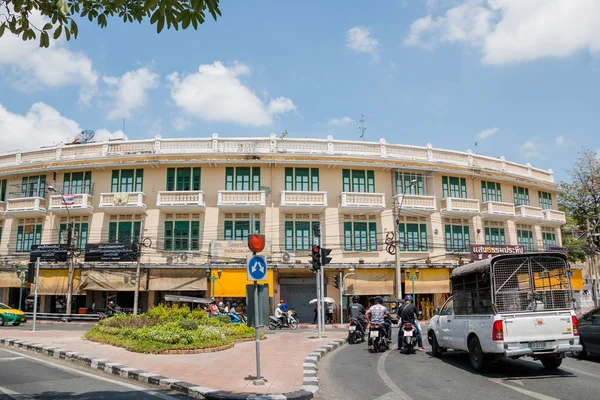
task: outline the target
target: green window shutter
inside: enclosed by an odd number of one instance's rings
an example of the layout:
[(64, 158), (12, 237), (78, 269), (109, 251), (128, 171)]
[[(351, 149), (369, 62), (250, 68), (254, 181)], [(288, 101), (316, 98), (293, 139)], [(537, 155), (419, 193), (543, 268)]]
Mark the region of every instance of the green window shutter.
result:
[(411, 224), (406, 224), (407, 240), (407, 250), (410, 251), (419, 251), (419, 236), (418, 229), (419, 225), (417, 224), (409, 223)]
[(141, 222), (139, 221), (135, 221), (137, 222), (133, 222), (133, 232), (131, 240), (131, 243), (139, 243), (141, 238), (140, 239), (141, 233)]
[(225, 171), (226, 175), (225, 180), (225, 190), (231, 191), (234, 190), (234, 168), (232, 167), (226, 167)]
[(367, 251), (368, 249), (367, 222), (354, 222), (354, 247), (355, 251)]
[(396, 171), (395, 174), (395, 188), (396, 194), (403, 194), (404, 192), (403, 176), (402, 172)]
[(319, 191), (319, 185), (320, 187), (319, 178), (319, 169), (317, 168), (311, 168), (311, 191)]
[(442, 176), (442, 190), (443, 198), (450, 197), (449, 188), (449, 184), (448, 177), (446, 176)]
[(482, 202), (486, 202), (488, 201), (487, 190), (487, 182), (485, 181), (481, 181), (482, 195)]
[(194, 167), (192, 171), (192, 190), (197, 191), (201, 190), (201, 168), (199, 167)]
[(261, 186), (260, 179), (260, 167), (252, 167), (252, 190), (257, 191), (259, 191)]
[(22, 252), (23, 250), (23, 242), (24, 226), (18, 226), (17, 233), (17, 244), (16, 251), (18, 252)]
[(300, 191), (310, 191), (309, 171), (310, 172), (309, 168), (296, 168), (295, 173), (295, 190)]
[(348, 169), (343, 169), (342, 172), (342, 176), (343, 192), (350, 192), (352, 191), (350, 177), (350, 170)]
[(378, 251), (377, 234), (377, 230), (376, 223), (374, 222), (369, 222), (369, 251)]
[(489, 245), (490, 243), (491, 245), (491, 234), (490, 229), (489, 227), (485, 227), (485, 243)]
[(530, 189), (526, 188), (524, 190), (525, 201), (525, 205), (530, 205), (529, 190)]
[(5, 179), (0, 181), (0, 201), (6, 201), (6, 196), (7, 180)]
[(45, 198), (44, 197), (46, 196), (46, 175), (41, 175), (39, 179), (39, 185), (38, 192), (36, 195), (36, 196)]
[(250, 167), (236, 167), (236, 175), (235, 180), (236, 178), (235, 190), (251, 190), (250, 177)]
[(174, 191), (175, 189), (175, 168), (167, 168), (166, 187), (166, 191)]
[(136, 178), (135, 185), (135, 192), (143, 192), (143, 169), (136, 169), (136, 173), (135, 180)]
[(404, 223), (400, 223), (399, 225), (398, 223), (398, 237), (397, 242), (398, 251), (406, 251), (408, 247), (407, 245), (406, 226)]
[(352, 251), (353, 249), (353, 241), (352, 226), (352, 222), (344, 222), (344, 250), (347, 251)]
[(248, 237), (251, 232), (250, 231), (250, 221), (235, 221), (234, 228), (235, 226), (234, 232), (234, 236), (235, 240), (247, 240)]
[(500, 183), (496, 183), (496, 197), (498, 202), (502, 202), (502, 196), (501, 185)]
[(364, 193), (367, 191), (366, 184), (366, 175), (364, 170), (352, 170), (352, 190), (353, 192)]
[(505, 237), (505, 232), (504, 228), (499, 228), (499, 232), (500, 242), (501, 245), (505, 245), (506, 244)]
[(451, 225), (445, 225), (444, 229), (445, 231), (446, 252), (451, 252), (453, 251), (452, 234), (452, 229)]
[(175, 221), (174, 230), (174, 250), (179, 251), (189, 251), (190, 225), (189, 221)]
[(42, 227), (44, 227), (40, 224), (39, 224), (35, 226), (35, 235), (34, 244), (37, 245), (41, 244), (42, 234)]
[(134, 190), (134, 172), (133, 168), (128, 170), (121, 170), (120, 177), (120, 187), (119, 191), (122, 192), (133, 192)]
[(461, 188), (460, 195), (461, 198), (466, 198), (468, 197), (467, 192), (466, 178), (460, 178), (460, 184)]
[(375, 193), (375, 180), (374, 171), (372, 170), (368, 170), (367, 173), (367, 192), (370, 193)]
[(285, 249), (291, 251), (295, 250), (294, 249), (294, 222), (292, 221), (285, 221), (284, 227), (285, 233)]
[(296, 245), (296, 250), (301, 251), (307, 251), (311, 248), (310, 239), (310, 222), (306, 221), (298, 221), (295, 223)]
[(164, 226), (164, 249), (165, 251), (169, 251), (173, 250), (173, 222), (171, 221), (165, 221)]
[(86, 221), (85, 223), (81, 223), (80, 226), (78, 242), (77, 244), (80, 250), (85, 250), (88, 240), (88, 224)]
[(463, 226), (463, 240), (464, 246), (462, 250), (464, 252), (469, 252), (470, 250), (470, 233), (469, 226)]
[(224, 221), (224, 240), (233, 240), (233, 221)]
[(108, 242), (111, 243), (115, 243), (117, 240), (117, 222), (110, 222), (109, 225), (109, 229)]
[(424, 178), (422, 174), (418, 174), (417, 177), (417, 194), (422, 195), (424, 195)]
[(71, 174), (69, 173), (64, 173), (63, 182), (63, 193), (68, 194), (72, 193), (71, 192), (71, 184), (70, 186), (71, 180)]
[(191, 168), (177, 168), (176, 177), (176, 191), (189, 191), (191, 187)]
[(293, 168), (289, 167), (285, 167), (285, 189), (283, 190), (290, 191), (294, 191), (294, 187)]
[(71, 192), (62, 192), (64, 193), (79, 194), (83, 193), (83, 172), (75, 172), (71, 174), (70, 191)]
[(87, 194), (92, 194), (92, 171), (86, 171), (84, 174), (84, 193)]
[(544, 207), (543, 194), (544, 193), (539, 191), (538, 194), (539, 207), (543, 209), (544, 209)]
[(314, 230), (315, 232), (316, 227), (320, 227), (320, 222), (318, 221), (312, 221), (312, 228), (310, 233), (312, 238), (312, 245), (318, 245), (319, 243), (319, 239), (313, 235)]
[(260, 233), (260, 220), (257, 218), (255, 221), (255, 225), (254, 230), (255, 228), (255, 233)]
[(428, 252), (428, 246), (427, 231), (426, 224), (420, 224), (420, 239), (421, 237), (420, 244), (420, 251)]
[(2, 226), (0, 226), (0, 244), (2, 240)]
[(191, 241), (190, 250), (192, 250), (199, 251), (200, 249), (200, 240), (199, 242), (200, 234), (200, 222), (198, 221), (191, 221), (190, 226), (191, 224)]
[(29, 197), (28, 194), (28, 179), (27, 177), (23, 177), (22, 179), (21, 190), (21, 197)]
[(112, 172), (111, 187), (111, 191), (112, 193), (116, 193), (119, 192), (119, 170), (113, 170)]
[[(67, 224), (61, 223), (59, 226), (59, 233), (58, 244), (63, 243), (63, 238), (66, 242), (67, 239), (66, 234), (67, 228)], [(64, 238), (63, 237), (64, 235)]]
[(119, 222), (118, 224), (118, 228), (117, 239), (119, 243), (131, 243), (132, 231), (132, 226), (131, 222)]

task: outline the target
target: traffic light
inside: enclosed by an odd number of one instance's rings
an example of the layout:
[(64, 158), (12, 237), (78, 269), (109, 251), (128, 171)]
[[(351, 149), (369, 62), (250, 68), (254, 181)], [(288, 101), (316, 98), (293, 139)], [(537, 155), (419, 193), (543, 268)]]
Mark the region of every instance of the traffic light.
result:
[(263, 235), (257, 234), (253, 234), (248, 236), (248, 248), (255, 254), (260, 252), (264, 250), (265, 246), (265, 236)]
[(321, 247), (316, 245), (312, 247), (312, 267), (315, 272), (319, 270), (321, 266)]
[(29, 283), (34, 283), (35, 281), (35, 262), (29, 262), (25, 281)]
[(322, 248), (320, 249), (321, 257), (321, 265), (324, 266), (330, 263), (332, 259), (331, 257), (328, 257), (332, 250), (330, 249)]
[(333, 284), (335, 288), (339, 288), (339, 276), (335, 275), (333, 277)]

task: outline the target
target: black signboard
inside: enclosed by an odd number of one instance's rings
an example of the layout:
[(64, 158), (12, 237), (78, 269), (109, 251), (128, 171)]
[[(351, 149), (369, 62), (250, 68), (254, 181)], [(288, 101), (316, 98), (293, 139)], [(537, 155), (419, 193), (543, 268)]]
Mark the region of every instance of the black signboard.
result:
[(471, 254), (470, 252), (471, 261), (475, 261), (492, 257), (497, 255), (504, 254), (524, 254), (525, 252), (524, 246), (516, 245), (470, 245)]
[(84, 262), (126, 262), (137, 261), (138, 257), (138, 247), (136, 244), (124, 243), (102, 243), (98, 244), (87, 244), (84, 257)]
[(66, 245), (58, 244), (45, 244), (41, 245), (32, 245), (30, 253), (30, 262), (35, 262), (37, 258), (40, 258), (40, 261), (45, 262), (66, 262), (68, 258), (68, 250)]

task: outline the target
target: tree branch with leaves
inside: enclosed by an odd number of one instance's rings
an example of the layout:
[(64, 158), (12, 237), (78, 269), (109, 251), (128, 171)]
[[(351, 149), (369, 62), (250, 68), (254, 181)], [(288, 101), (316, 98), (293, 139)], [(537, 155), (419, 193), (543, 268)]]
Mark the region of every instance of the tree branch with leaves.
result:
[[(125, 23), (149, 21), (151, 25), (155, 25), (158, 33), (165, 29), (187, 29), (191, 26), (195, 29), (205, 21), (209, 13), (215, 21), (221, 16), (218, 0), (192, 0), (188, 1), (170, 0), (150, 0), (146, 1), (134, 0), (81, 0), (77, 1), (63, 0), (0, 0), (0, 38), (7, 30), (25, 41), (39, 39), (39, 47), (49, 47), (51, 40), (57, 40), (62, 36), (67, 40), (78, 37), (78, 26), (75, 19), (86, 18), (91, 22), (96, 22), (101, 28), (105, 28), (112, 17), (119, 18)], [(36, 25), (33, 21), (38, 14), (43, 17), (43, 25)]]

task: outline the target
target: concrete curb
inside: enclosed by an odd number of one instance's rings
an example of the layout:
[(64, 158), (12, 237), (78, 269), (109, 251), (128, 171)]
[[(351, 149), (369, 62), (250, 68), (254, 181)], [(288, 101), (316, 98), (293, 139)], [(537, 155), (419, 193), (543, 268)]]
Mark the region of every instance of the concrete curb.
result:
[(166, 377), (127, 366), (104, 359), (87, 356), (77, 352), (72, 352), (65, 349), (45, 346), (24, 340), (19, 340), (7, 338), (0, 338), (0, 344), (34, 351), (50, 357), (62, 359), (73, 362), (79, 362), (90, 368), (102, 371), (163, 388), (173, 390), (196, 399), (221, 400), (311, 400), (319, 389), (319, 384), (317, 376), (317, 364), (323, 356), (343, 345), (347, 339), (335, 340), (315, 350), (303, 362), (303, 384), (302, 389), (292, 392), (277, 394), (241, 393), (222, 391)]

